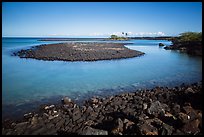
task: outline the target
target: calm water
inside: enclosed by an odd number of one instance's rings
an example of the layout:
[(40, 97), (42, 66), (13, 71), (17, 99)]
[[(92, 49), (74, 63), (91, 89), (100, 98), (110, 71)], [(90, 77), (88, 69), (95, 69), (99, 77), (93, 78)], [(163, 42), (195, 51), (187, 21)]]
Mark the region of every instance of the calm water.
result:
[(30, 46), (49, 43), (60, 43), (58, 42), (41, 42), (36, 39), (27, 38), (27, 39), (18, 38), (8, 39), (3, 38), (2, 43), (2, 96), (3, 116), (15, 115), (22, 113), (37, 107), (37, 106), (43, 102), (59, 101), (62, 96), (68, 96), (75, 100), (82, 100), (94, 95), (102, 96), (106, 96), (111, 94), (115, 94), (119, 92), (133, 91), (140, 88), (151, 88), (155, 86), (178, 86), (183, 83), (192, 83), (202, 80), (202, 57), (192, 57), (185, 54), (174, 51), (164, 50), (163, 48), (159, 48), (158, 43), (162, 42), (167, 45), (172, 43), (168, 41), (154, 40), (133, 40), (129, 41), (135, 44), (126, 45), (128, 48), (138, 50), (146, 53), (144, 56), (126, 59), (105, 61), (85, 62), (74, 62), (52, 61), (43, 61), (32, 59), (21, 59), (16, 56), (11, 56), (11, 52), (24, 48), (29, 48)]

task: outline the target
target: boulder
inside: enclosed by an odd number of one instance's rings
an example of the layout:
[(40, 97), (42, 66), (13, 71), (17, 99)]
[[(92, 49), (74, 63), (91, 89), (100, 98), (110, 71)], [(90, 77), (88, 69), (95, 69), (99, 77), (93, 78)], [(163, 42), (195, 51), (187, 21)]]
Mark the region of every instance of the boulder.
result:
[(77, 134), (81, 135), (108, 135), (108, 131), (104, 130), (97, 129), (87, 126), (85, 127), (84, 128), (84, 129)]
[(72, 103), (71, 99), (68, 97), (63, 97), (65, 98), (61, 98), (63, 99), (61, 100), (63, 104), (68, 104)]
[(181, 129), (184, 133), (190, 134), (194, 134), (194, 135), (200, 132), (200, 129), (198, 128), (200, 123), (198, 119), (196, 119), (184, 125)]
[(123, 131), (123, 121), (119, 118), (117, 119), (116, 119), (114, 123), (114, 127), (111, 131), (112, 134), (115, 135), (120, 135)]
[(159, 135), (172, 135), (172, 134), (174, 130), (175, 129), (171, 126), (167, 125), (168, 124), (163, 123), (159, 130)]
[(93, 104), (97, 104), (99, 101), (99, 99), (95, 97), (91, 98), (91, 103)]
[(157, 128), (146, 122), (145, 123), (137, 125), (138, 126), (138, 130), (140, 135), (158, 135), (158, 131)]
[(164, 115), (160, 116), (160, 118), (161, 120), (169, 125), (173, 126), (177, 125), (177, 118), (170, 113), (166, 112)]
[(38, 120), (36, 116), (33, 116), (31, 120), (31, 125), (36, 125), (38, 122)]
[(147, 113), (150, 115), (157, 117), (159, 117), (157, 116), (161, 113), (165, 113), (165, 110), (163, 104), (162, 104), (158, 101), (153, 102), (151, 103), (149, 108), (147, 109)]
[(135, 123), (127, 119), (124, 119), (123, 122), (124, 129), (127, 130), (131, 128), (132, 126), (132, 125), (136, 124)]
[(148, 106), (147, 103), (144, 103), (143, 106), (143, 110), (146, 110)]
[(178, 118), (179, 122), (181, 122), (183, 124), (188, 123), (190, 120), (190, 116), (181, 112), (178, 114)]
[(185, 93), (194, 93), (194, 90), (190, 87), (188, 87), (185, 91)]
[(164, 46), (164, 44), (163, 43), (159, 43), (159, 46)]
[(164, 49), (169, 50), (173, 49), (172, 48), (171, 46), (165, 46)]
[(172, 112), (174, 115), (178, 115), (178, 114), (180, 111), (180, 105), (176, 104), (174, 104), (172, 108)]

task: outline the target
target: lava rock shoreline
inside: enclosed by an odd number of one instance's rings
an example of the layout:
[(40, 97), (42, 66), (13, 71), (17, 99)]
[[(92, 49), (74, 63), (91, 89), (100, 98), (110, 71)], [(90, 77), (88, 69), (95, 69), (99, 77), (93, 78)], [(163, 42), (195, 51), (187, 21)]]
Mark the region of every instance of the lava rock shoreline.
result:
[(15, 121), (5, 121), (2, 124), (2, 135), (19, 135), (23, 134), (28, 135), (97, 135), (202, 135), (202, 82), (203, 81), (189, 85), (182, 84), (181, 86), (172, 88), (164, 87), (156, 87), (152, 89), (148, 89), (138, 90), (134, 92), (118, 94), (119, 95), (112, 96), (105, 98), (94, 97), (84, 102), (83, 106), (79, 106), (68, 97), (65, 97), (61, 100), (62, 104), (58, 106), (54, 105), (44, 105), (40, 107), (40, 113), (28, 113), (24, 115), (24, 119), (17, 122)]
[(13, 53), (14, 56), (18, 56), (21, 58), (31, 58), (40, 60), (55, 61), (53, 60), (68, 61), (88, 61), (107, 60), (129, 58), (140, 56), (144, 54), (145, 53), (138, 51), (129, 49), (123, 45), (127, 44), (125, 43), (108, 43), (88, 42), (73, 42), (71, 43), (66, 43), (50, 44), (46, 44), (32, 47), (31, 49), (22, 50)]

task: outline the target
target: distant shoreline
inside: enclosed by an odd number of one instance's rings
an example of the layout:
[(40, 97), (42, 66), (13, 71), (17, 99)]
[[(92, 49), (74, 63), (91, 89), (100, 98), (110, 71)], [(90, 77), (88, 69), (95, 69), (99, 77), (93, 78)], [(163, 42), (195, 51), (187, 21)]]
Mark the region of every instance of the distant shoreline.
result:
[(66, 61), (88, 61), (107, 60), (118, 59), (135, 57), (143, 55), (145, 53), (138, 51), (129, 49), (123, 45), (127, 44), (125, 43), (105, 43), (91, 42), (87, 43), (83, 42), (73, 42), (71, 43), (66, 43), (50, 44), (46, 44), (32, 47), (31, 49), (23, 50), (17, 51), (19, 52), (14, 52), (14, 56), (18, 56), (21, 58), (31, 58), (40, 60), (55, 61), (53, 60)]
[(86, 37), (82, 38), (48, 38), (50, 37), (46, 38), (41, 38), (37, 41), (71, 41), (86, 40), (94, 40), (109, 41), (114, 41), (112, 40), (116, 41), (120, 41), (135, 40), (167, 40), (169, 41), (173, 39), (174, 38), (176, 37), (170, 36), (163, 36), (161, 37), (127, 37), (127, 39), (122, 40), (118, 40), (107, 38), (84, 38)]

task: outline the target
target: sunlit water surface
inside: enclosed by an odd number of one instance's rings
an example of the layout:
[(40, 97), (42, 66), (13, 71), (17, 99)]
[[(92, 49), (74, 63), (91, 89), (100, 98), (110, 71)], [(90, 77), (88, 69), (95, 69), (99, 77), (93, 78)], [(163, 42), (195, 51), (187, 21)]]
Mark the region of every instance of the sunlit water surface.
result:
[(133, 43), (125, 46), (131, 49), (141, 51), (145, 53), (143, 56), (126, 59), (85, 62), (46, 61), (31, 59), (22, 59), (16, 56), (11, 56), (12, 52), (22, 49), (25, 49), (35, 45), (53, 43), (60, 43), (59, 41), (51, 42), (43, 42), (33, 38), (17, 38), (13, 39), (3, 38), (2, 45), (2, 101), (3, 117), (18, 115), (36, 108), (43, 103), (50, 103), (59, 102), (62, 96), (68, 96), (74, 100), (79, 102), (95, 95), (104, 97), (109, 95), (113, 95), (121, 92), (134, 91), (141, 88), (151, 88), (157, 86), (170, 86), (168, 87), (178, 86), (183, 83), (193, 83), (202, 80), (202, 58), (189, 56), (186, 54), (175, 51), (165, 50), (157, 45), (161, 42), (168, 46), (172, 42), (161, 40), (137, 40), (125, 41)]

